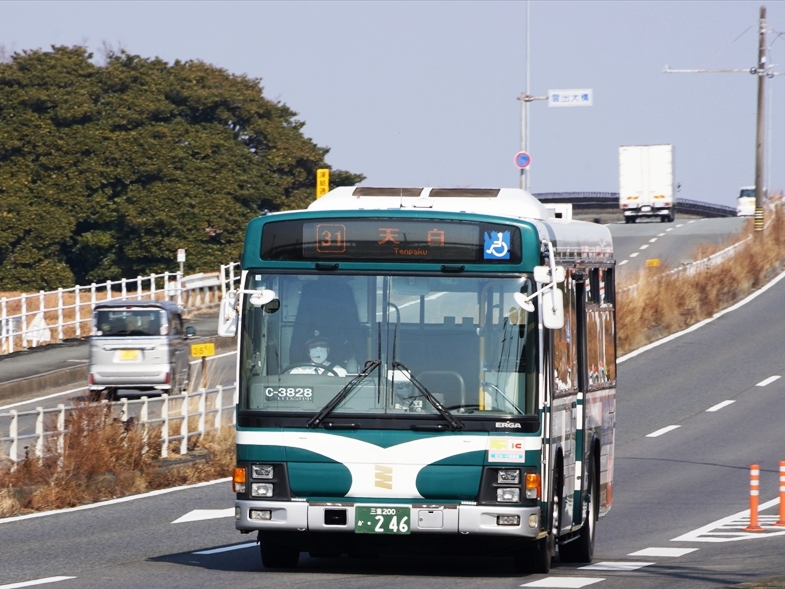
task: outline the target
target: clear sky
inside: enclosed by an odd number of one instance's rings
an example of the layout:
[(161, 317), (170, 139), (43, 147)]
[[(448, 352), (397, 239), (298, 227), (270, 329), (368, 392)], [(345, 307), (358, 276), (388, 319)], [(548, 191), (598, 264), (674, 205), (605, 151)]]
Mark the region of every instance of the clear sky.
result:
[[(146, 57), (202, 61), (262, 80), (265, 96), (290, 106), (306, 124), (303, 132), (320, 145), (332, 148), (327, 160), (331, 166), (365, 174), (368, 186), (518, 186), (513, 157), (520, 148), (520, 94), (526, 89), (527, 3), (482, 1), (372, 2), (92, 1), (19, 2), (0, 0), (0, 42), (6, 54), (55, 45), (85, 45), (99, 56), (104, 45)], [(733, 205), (740, 186), (754, 184), (756, 81), (751, 74), (664, 74), (662, 68), (748, 68), (756, 65), (759, 1), (530, 2), (530, 92), (542, 96), (550, 89), (592, 88), (594, 104), (587, 108), (549, 108), (544, 101), (531, 103), (530, 117), (531, 191), (618, 191), (618, 146), (669, 142), (675, 146), (677, 179), (682, 183), (681, 197)], [(785, 189), (785, 76), (767, 80), (770, 96), (769, 184), (771, 189)], [(785, 70), (785, 25), (785, 1), (767, 1), (771, 62)]]

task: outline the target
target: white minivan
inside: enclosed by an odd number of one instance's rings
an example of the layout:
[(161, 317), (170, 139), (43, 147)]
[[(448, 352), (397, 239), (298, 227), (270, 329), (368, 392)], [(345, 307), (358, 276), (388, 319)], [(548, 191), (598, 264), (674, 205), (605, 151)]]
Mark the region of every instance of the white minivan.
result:
[(90, 339), (88, 376), (91, 399), (98, 400), (103, 396), (109, 399), (115, 398), (119, 389), (176, 393), (187, 388), (190, 375), (190, 351), (186, 341), (196, 333), (193, 327), (184, 328), (181, 310), (177, 304), (167, 301), (113, 300), (96, 304), (93, 314), (93, 330)]

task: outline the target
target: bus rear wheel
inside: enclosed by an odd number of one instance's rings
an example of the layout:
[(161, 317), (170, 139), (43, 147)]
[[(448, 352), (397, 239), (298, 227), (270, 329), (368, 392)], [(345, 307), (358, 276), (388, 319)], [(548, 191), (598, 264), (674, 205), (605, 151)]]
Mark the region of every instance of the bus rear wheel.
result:
[(300, 552), (295, 548), (269, 540), (264, 538), (260, 538), (260, 550), (262, 563), (265, 568), (295, 568), (298, 564)]

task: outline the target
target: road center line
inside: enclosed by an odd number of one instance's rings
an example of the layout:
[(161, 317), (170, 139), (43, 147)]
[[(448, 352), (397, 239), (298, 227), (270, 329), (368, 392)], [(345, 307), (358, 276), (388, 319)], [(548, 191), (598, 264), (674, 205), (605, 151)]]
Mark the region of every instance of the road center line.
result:
[(678, 548), (656, 547), (651, 547), (631, 553), (627, 556), (663, 557), (674, 558), (680, 557), (682, 556), (698, 550), (697, 548)]
[(644, 250), (648, 248), (650, 246), (647, 244), (645, 244), (639, 247), (640, 250)]
[(194, 552), (191, 554), (198, 555), (208, 555), (243, 549), (254, 547), (258, 546), (257, 542), (251, 542), (235, 545), (201, 551)]
[(14, 589), (39, 585), (74, 579), (77, 578), (72, 576), (56, 576), (54, 577), (50, 577), (34, 580), (10, 584), (0, 585), (0, 589)]
[(756, 384), (755, 386), (760, 387), (764, 387), (781, 378), (782, 377), (778, 375), (774, 375)]
[(625, 264), (628, 263), (628, 260), (624, 259), (626, 260), (620, 261), (618, 265), (620, 266)]
[(736, 400), (727, 400), (717, 404), (706, 410), (706, 412), (715, 412), (729, 405), (733, 404)]
[(630, 254), (630, 258), (636, 257), (640, 254), (637, 252)]
[(655, 243), (657, 241), (657, 237), (651, 239), (650, 238), (649, 243)]
[(615, 561), (606, 561), (592, 564), (586, 566), (578, 567), (581, 570), (592, 570), (615, 571), (631, 571), (655, 564), (654, 562), (637, 562)]
[(520, 585), (520, 587), (534, 587), (571, 589), (579, 589), (605, 580), (605, 578), (577, 577), (565, 577), (552, 576)]
[(657, 437), (681, 427), (682, 426), (676, 425), (670, 425), (655, 431), (645, 436), (651, 438)]

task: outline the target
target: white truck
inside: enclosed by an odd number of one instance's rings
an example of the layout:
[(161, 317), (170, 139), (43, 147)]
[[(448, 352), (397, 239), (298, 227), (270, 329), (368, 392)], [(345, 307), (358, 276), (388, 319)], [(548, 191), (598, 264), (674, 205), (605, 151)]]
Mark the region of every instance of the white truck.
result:
[(661, 222), (673, 222), (675, 214), (674, 149), (669, 143), (659, 145), (639, 145), (621, 146), (619, 150), (620, 206), (626, 223), (634, 223), (640, 217), (659, 218)]
[(746, 187), (741, 187), (739, 196), (737, 200), (737, 216), (741, 217), (744, 216), (754, 216), (756, 200), (755, 195), (755, 186), (744, 186)]

